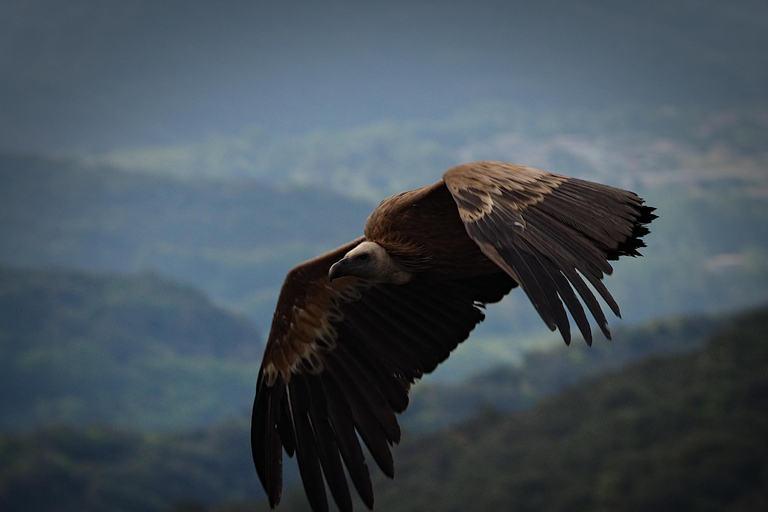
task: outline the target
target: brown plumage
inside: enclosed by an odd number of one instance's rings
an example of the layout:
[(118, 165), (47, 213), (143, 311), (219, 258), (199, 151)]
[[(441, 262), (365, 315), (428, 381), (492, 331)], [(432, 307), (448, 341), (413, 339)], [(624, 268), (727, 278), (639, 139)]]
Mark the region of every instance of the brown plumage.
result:
[(358, 434), (381, 470), (390, 477), (395, 476), (390, 446), (401, 438), (396, 415), (407, 408), (409, 386), (424, 374), (433, 371), (484, 317), (482, 306), (498, 301), (519, 284), (549, 328), (560, 331), (566, 343), (571, 342), (567, 308), (588, 344), (593, 338), (583, 302), (606, 337), (610, 336), (602, 309), (586, 282), (592, 286), (617, 316), (620, 310), (601, 280), (613, 270), (608, 262), (624, 255), (637, 256), (649, 223), (657, 216), (632, 192), (512, 164), (497, 162), (476, 162), (451, 168), (438, 183), (387, 198), (373, 211), (365, 226), (365, 236), (290, 270), (281, 291), (258, 378), (252, 421), (251, 440), (255, 467), (273, 508), (280, 502), (282, 483), (282, 452), (296, 456), (307, 496), (313, 511), (328, 510), (325, 482), (340, 510), (353, 510), (344, 467), (363, 502), (372, 509), (373, 495), (368, 467), (358, 440)]

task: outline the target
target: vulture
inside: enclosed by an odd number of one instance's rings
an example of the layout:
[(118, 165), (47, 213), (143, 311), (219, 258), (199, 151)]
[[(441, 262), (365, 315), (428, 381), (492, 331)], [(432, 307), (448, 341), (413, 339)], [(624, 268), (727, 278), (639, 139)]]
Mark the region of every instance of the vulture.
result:
[(484, 317), (484, 305), (498, 301), (519, 285), (550, 330), (559, 330), (566, 344), (571, 340), (570, 316), (589, 345), (593, 337), (584, 305), (606, 337), (611, 335), (596, 293), (618, 317), (619, 307), (603, 283), (602, 278), (613, 271), (609, 261), (624, 256), (638, 256), (654, 210), (633, 192), (514, 164), (488, 161), (463, 164), (447, 170), (439, 182), (384, 199), (366, 221), (364, 236), (290, 269), (281, 289), (258, 377), (251, 424), (251, 445), (256, 471), (273, 509), (281, 500), (283, 452), (296, 457), (306, 496), (314, 512), (329, 510), (326, 486), (341, 512), (354, 509), (347, 475), (365, 505), (372, 510), (374, 501), (369, 469), (360, 440), (384, 475), (395, 477), (391, 446), (400, 440), (401, 432), (396, 416), (408, 407), (410, 386), (446, 359)]

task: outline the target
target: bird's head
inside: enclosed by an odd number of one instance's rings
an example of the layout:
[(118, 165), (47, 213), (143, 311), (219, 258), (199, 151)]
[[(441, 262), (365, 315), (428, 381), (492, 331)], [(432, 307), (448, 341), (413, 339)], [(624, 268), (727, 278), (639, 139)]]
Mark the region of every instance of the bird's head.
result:
[(345, 256), (330, 267), (328, 276), (331, 281), (341, 277), (352, 276), (375, 282), (386, 282), (400, 284), (407, 282), (412, 278), (411, 274), (400, 267), (383, 247), (374, 242), (364, 241), (348, 252)]

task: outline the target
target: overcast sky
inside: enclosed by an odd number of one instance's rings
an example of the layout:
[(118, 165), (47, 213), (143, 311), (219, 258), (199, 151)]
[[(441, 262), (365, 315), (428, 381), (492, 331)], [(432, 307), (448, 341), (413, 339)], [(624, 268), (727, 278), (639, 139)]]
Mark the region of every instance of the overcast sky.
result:
[(233, 134), (254, 125), (275, 133), (299, 133), (312, 130), (346, 128), (383, 119), (436, 119), (481, 101), (509, 101), (525, 105), (584, 105), (596, 107), (633, 104), (765, 102), (768, 85), (768, 1), (739, 2), (555, 0), (532, 2), (477, 0), (465, 2), (428, 1), (378, 2), (223, 1), (21, 0), (0, 0), (0, 150), (97, 152), (138, 145), (193, 141), (215, 134)]

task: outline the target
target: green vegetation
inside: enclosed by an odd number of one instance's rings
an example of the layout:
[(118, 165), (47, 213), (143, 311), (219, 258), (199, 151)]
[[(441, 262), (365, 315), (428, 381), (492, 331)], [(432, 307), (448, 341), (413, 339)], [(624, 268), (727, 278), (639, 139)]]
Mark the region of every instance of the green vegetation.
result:
[(250, 402), (262, 348), (261, 337), (247, 319), (235, 317), (216, 307), (196, 290), (150, 274), (132, 277), (59, 271), (32, 271), (0, 267), (0, 429), (5, 430), (55, 424), (79, 425), (98, 422), (141, 428), (177, 428), (208, 424), (228, 416), (240, 416)]
[(256, 482), (250, 457), (246, 421), (223, 423), (213, 430), (170, 435), (144, 435), (102, 426), (83, 428), (55, 427), (28, 434), (8, 435), (0, 438), (0, 509), (19, 512), (52, 510), (68, 512), (115, 510), (138, 512), (161, 510), (177, 502), (187, 499), (210, 504), (256, 496)]
[[(486, 407), (472, 418), (450, 429), (422, 434), (408, 417), (403, 444), (395, 449), (397, 476), (393, 482), (376, 476), (377, 510), (648, 510), (757, 510), (765, 508), (768, 473), (765, 434), (768, 428), (768, 350), (764, 333), (768, 326), (768, 308), (727, 319), (688, 318), (650, 324), (598, 350), (559, 347), (558, 352), (530, 355), (521, 369), (489, 372), (466, 385)], [(29, 433), (9, 434), (0, 437), (0, 509), (18, 511), (122, 509), (126, 511), (267, 510), (250, 461), (247, 418), (185, 433), (141, 434), (105, 426), (51, 427)], [(465, 398), (454, 389), (415, 397), (410, 409), (419, 417), (425, 408), (452, 423), (458, 419), (439, 409), (452, 407), (446, 398), (427, 406), (428, 397), (455, 394), (461, 416)], [(286, 494), (281, 511), (307, 509), (292, 461), (286, 464)], [(648, 352), (686, 351), (684, 354), (658, 355), (619, 370), (628, 360)], [(722, 328), (699, 350), (690, 351), (717, 326)], [(497, 408), (509, 405), (519, 411), (507, 414)], [(555, 384), (547, 385), (548, 376), (556, 376)]]
[(613, 341), (599, 340), (591, 347), (577, 339), (568, 347), (564, 347), (560, 340), (544, 349), (530, 351), (525, 354), (520, 364), (515, 366), (504, 365), (489, 369), (455, 384), (437, 384), (429, 379), (415, 387), (411, 394), (411, 406), (402, 416), (401, 423), (406, 432), (420, 432), (442, 428), (465, 420), (483, 410), (515, 411), (529, 408), (543, 399), (581, 381), (590, 376), (611, 371), (615, 371), (629, 363), (649, 356), (690, 351), (701, 347), (704, 342), (722, 323), (722, 318), (709, 316), (692, 316), (653, 322), (631, 329), (621, 329), (613, 333)]

